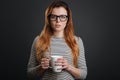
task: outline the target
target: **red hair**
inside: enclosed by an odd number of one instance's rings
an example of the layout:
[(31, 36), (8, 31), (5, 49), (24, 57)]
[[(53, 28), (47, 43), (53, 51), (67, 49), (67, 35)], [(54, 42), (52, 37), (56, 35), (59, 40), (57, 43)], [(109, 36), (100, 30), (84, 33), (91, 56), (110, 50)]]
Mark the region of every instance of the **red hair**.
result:
[(78, 61), (79, 49), (77, 43), (75, 39), (74, 32), (72, 17), (72, 13), (70, 9), (66, 3), (62, 1), (58, 0), (56, 0), (51, 4), (50, 4), (46, 10), (45, 15), (45, 24), (43, 29), (38, 40), (36, 44), (36, 49), (37, 51), (36, 56), (38, 61), (40, 61), (41, 58), (45, 51), (49, 48), (50, 44), (50, 39), (53, 34), (53, 31), (51, 27), (49, 17), (52, 12), (53, 8), (60, 7), (66, 8), (64, 9), (67, 11), (68, 17), (68, 21), (64, 30), (64, 34), (65, 40), (67, 44), (71, 49), (72, 53), (74, 67), (75, 65), (77, 68)]

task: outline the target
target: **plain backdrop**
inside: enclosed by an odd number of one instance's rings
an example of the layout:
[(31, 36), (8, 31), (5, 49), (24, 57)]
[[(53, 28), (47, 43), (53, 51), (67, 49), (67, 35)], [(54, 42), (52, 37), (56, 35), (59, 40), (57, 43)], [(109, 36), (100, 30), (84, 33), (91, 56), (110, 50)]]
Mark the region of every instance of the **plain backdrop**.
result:
[[(120, 25), (119, 24), (119, 5), (117, 0), (65, 0), (63, 1), (67, 2), (71, 9), (73, 13), (73, 20), (74, 24), (75, 32), (76, 35), (81, 37), (84, 43), (86, 60), (88, 68), (88, 74), (86, 80), (119, 80), (116, 78), (119, 78), (120, 62), (119, 58), (120, 54), (120, 50), (119, 44), (120, 46), (119, 40), (120, 42), (119, 29)], [(27, 80), (27, 76), (26, 74), (27, 68), (27, 64), (29, 59), (31, 46), (34, 39), (40, 33), (43, 28), (44, 24), (44, 14), (45, 10), (49, 4), (49, 3), (54, 0), (1, 0), (0, 3), (0, 47), (1, 45), (0, 54), (0, 80)]]

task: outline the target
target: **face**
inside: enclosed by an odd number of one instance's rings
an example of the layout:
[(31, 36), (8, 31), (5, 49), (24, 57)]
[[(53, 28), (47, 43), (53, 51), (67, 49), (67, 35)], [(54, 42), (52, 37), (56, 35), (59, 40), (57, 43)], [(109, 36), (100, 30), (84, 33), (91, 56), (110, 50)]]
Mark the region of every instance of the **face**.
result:
[(50, 22), (52, 29), (56, 32), (57, 31), (58, 32), (62, 31), (63, 33), (65, 26), (66, 28), (67, 19), (68, 21), (67, 13), (66, 9), (62, 7), (56, 7), (58, 8), (54, 8), (51, 14), (50, 18)]

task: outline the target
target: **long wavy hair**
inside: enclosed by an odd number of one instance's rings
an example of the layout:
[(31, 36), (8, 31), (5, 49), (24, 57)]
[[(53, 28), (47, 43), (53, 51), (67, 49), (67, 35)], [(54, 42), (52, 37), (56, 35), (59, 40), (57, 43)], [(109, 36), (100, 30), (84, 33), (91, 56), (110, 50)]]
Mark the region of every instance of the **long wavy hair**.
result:
[(64, 37), (67, 44), (71, 49), (72, 53), (74, 67), (75, 65), (77, 68), (78, 61), (79, 49), (77, 43), (75, 39), (74, 32), (72, 17), (72, 13), (70, 9), (66, 3), (60, 0), (56, 0), (54, 1), (50, 4), (46, 10), (45, 15), (45, 24), (43, 29), (41, 33), (40, 34), (39, 38), (36, 44), (36, 52), (37, 50), (36, 56), (38, 61), (41, 61), (39, 60), (43, 57), (42, 56), (44, 53), (45, 52), (49, 49), (50, 43), (50, 39), (53, 34), (53, 28), (52, 30), (49, 17), (51, 14), (53, 9), (57, 7), (62, 7), (66, 9), (68, 16), (68, 20), (66, 26), (64, 30)]

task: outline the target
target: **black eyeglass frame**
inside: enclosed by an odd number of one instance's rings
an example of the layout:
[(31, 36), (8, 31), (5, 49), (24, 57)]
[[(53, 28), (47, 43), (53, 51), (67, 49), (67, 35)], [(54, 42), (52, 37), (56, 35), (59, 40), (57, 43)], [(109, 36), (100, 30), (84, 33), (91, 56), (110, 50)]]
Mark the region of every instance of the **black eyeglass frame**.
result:
[[(69, 17), (66, 15), (61, 15), (57, 16), (59, 15), (50, 14), (49, 16), (49, 20), (53, 21), (57, 21), (58, 17), (59, 18), (61, 22), (67, 21)], [(55, 19), (54, 20), (50, 18), (52, 17), (50, 16), (55, 16)], [(66, 17), (65, 18), (65, 20), (62, 20), (61, 17), (62, 16)]]

